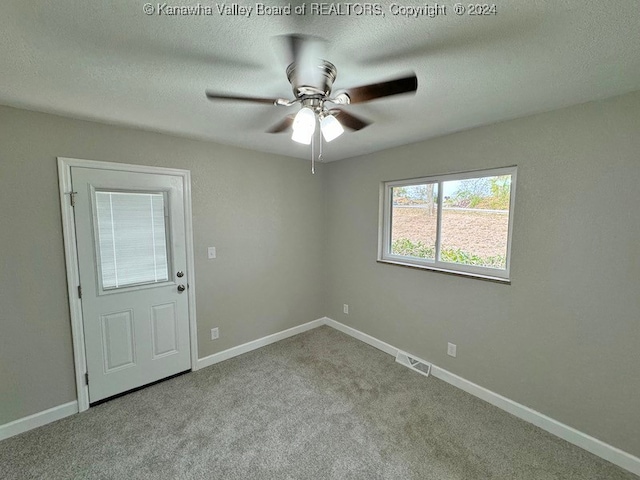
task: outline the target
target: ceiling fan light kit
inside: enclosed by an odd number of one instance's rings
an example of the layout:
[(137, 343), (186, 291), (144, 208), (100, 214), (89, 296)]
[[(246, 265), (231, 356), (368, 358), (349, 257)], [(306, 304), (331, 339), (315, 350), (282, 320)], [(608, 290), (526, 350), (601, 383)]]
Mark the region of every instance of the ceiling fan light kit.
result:
[(292, 124), (293, 134), (291, 138), (296, 142), (308, 145), (310, 144), (316, 127), (316, 119), (314, 111), (310, 108), (304, 106), (296, 115)]
[(294, 118), (292, 126), (293, 131), (292, 140), (307, 145), (311, 143), (311, 140), (316, 129), (316, 123), (320, 122), (320, 128), (323, 137), (326, 142), (330, 142), (339, 136), (344, 132), (344, 128), (340, 123), (325, 107), (322, 101), (307, 100), (308, 106), (303, 105)]
[(327, 114), (320, 122), (321, 130), (325, 141), (330, 142), (344, 133), (344, 128), (340, 123), (333, 115)]
[(315, 156), (314, 139), (316, 131), (316, 124), (319, 123), (321, 132), (318, 136), (319, 155), (317, 160), (322, 161), (322, 141), (330, 142), (340, 136), (346, 128), (357, 132), (371, 123), (339, 108), (327, 108), (326, 103), (341, 106), (347, 106), (354, 103), (361, 103), (388, 96), (415, 92), (417, 88), (417, 78), (415, 74), (383, 82), (343, 90), (331, 97), (333, 85), (337, 77), (337, 68), (329, 62), (309, 53), (315, 51), (310, 45), (317, 45), (319, 38), (301, 35), (289, 35), (285, 37), (289, 45), (293, 60), (286, 69), (286, 74), (295, 97), (292, 101), (284, 98), (264, 98), (225, 94), (207, 91), (206, 95), (211, 100), (234, 100), (288, 107), (298, 104), (302, 106), (296, 115), (290, 115), (266, 132), (271, 133), (280, 133), (292, 128), (293, 132), (291, 139), (296, 142), (311, 146), (312, 173), (315, 172)]

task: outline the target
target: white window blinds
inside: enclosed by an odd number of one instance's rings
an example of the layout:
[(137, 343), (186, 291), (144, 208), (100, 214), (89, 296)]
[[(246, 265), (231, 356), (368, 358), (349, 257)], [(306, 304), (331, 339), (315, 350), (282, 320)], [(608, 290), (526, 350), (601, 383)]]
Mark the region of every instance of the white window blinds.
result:
[(116, 192), (99, 191), (95, 194), (97, 217), (99, 258), (103, 289), (111, 289), (128, 286), (168, 281), (167, 237), (165, 219), (165, 196), (161, 193)]

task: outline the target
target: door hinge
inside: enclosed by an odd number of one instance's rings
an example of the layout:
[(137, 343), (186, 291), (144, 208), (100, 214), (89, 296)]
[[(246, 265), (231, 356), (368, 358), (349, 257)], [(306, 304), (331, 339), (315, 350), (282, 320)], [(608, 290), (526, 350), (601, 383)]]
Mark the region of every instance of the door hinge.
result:
[(82, 289), (80, 285), (77, 287), (78, 291), (78, 296), (81, 300), (82, 296)]
[(69, 195), (70, 199), (70, 203), (72, 207), (75, 207), (75, 195), (78, 193), (74, 191), (72, 191), (65, 194)]
[(84, 376), (85, 380), (85, 385), (89, 385), (89, 374), (87, 373), (86, 372)]

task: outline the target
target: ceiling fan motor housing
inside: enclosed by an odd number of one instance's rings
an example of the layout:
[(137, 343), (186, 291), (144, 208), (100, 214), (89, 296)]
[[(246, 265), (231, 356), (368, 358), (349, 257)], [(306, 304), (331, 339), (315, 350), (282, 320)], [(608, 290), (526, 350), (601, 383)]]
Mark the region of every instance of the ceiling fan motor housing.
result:
[[(299, 99), (304, 99), (304, 97), (313, 96), (327, 97), (330, 93), (337, 74), (337, 69), (333, 64), (325, 60), (321, 60), (321, 63), (317, 67), (320, 71), (321, 84), (313, 85), (307, 84), (307, 79), (299, 79), (299, 74), (305, 73), (299, 71), (299, 67), (295, 62), (290, 64), (287, 68), (286, 74), (289, 81), (292, 86), (294, 95)], [(299, 84), (299, 80), (306, 83)]]

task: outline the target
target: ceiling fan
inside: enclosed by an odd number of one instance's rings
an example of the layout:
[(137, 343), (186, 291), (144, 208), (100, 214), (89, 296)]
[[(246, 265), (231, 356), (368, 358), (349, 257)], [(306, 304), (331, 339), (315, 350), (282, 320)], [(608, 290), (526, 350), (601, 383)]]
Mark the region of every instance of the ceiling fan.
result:
[[(417, 90), (417, 76), (413, 74), (382, 82), (332, 92), (333, 84), (337, 76), (337, 68), (330, 62), (321, 58), (321, 52), (324, 41), (317, 37), (295, 34), (282, 37), (290, 53), (290, 62), (286, 70), (286, 74), (294, 95), (294, 99), (256, 97), (221, 93), (207, 90), (205, 95), (211, 100), (233, 100), (288, 107), (299, 104), (301, 108), (297, 113), (288, 115), (280, 122), (268, 129), (267, 133), (278, 133), (293, 129), (292, 140), (312, 146), (312, 173), (314, 169), (313, 163), (315, 158), (313, 141), (317, 122), (325, 142), (329, 142), (341, 135), (344, 131), (344, 127), (354, 131), (361, 130), (372, 123), (337, 107), (360, 103), (398, 94), (413, 93)], [(322, 138), (320, 138), (320, 152), (322, 147)], [(320, 153), (319, 160), (323, 159)]]

